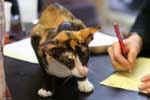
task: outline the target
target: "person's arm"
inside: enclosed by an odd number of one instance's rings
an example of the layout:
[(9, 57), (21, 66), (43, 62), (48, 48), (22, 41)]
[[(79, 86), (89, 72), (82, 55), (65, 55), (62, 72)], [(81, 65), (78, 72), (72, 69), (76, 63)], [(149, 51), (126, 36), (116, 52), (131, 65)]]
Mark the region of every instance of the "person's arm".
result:
[[(125, 58), (122, 54), (120, 48), (120, 46), (118, 42), (112, 44), (112, 47), (108, 48), (108, 52), (112, 61), (112, 64), (114, 68), (118, 71), (121, 71), (133, 69), (132, 68), (136, 60), (136, 58), (140, 51), (142, 46), (142, 41), (143, 43), (143, 47), (147, 47), (145, 46), (149, 45), (150, 41), (149, 36), (150, 38), (150, 33), (149, 35), (150, 29), (150, 18), (149, 20), (150, 16), (150, 1), (148, 0), (146, 2), (145, 0), (143, 7), (136, 20), (134, 25), (133, 26), (131, 30), (132, 34), (133, 35), (130, 35), (127, 39), (126, 38), (124, 42), (128, 50), (128, 54), (127, 52), (128, 58)], [(137, 34), (134, 34), (135, 33)]]
[[(142, 48), (146, 50), (150, 50), (150, 0), (146, 0), (140, 13), (136, 20), (136, 21), (131, 30), (131, 32), (136, 32), (141, 38), (142, 36), (143, 44)], [(150, 74), (148, 75), (147, 75), (141, 78), (141, 80), (142, 84), (140, 85), (139, 86), (139, 90), (143, 91), (143, 90), (147, 92), (148, 93), (150, 93)]]
[(131, 27), (131, 32), (135, 32), (142, 37), (143, 43), (143, 47), (142, 48), (146, 49), (150, 49), (150, 0), (145, 0), (145, 1), (142, 6), (142, 8), (138, 16), (137, 17), (137, 18), (132, 28)]

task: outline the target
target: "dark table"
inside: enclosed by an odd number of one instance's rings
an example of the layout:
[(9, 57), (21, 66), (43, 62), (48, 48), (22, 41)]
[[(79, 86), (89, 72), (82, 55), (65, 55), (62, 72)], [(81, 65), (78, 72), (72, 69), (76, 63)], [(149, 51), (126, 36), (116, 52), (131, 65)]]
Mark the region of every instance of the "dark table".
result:
[(6, 73), (6, 77), (8, 85), (12, 93), (13, 99), (14, 100), (146, 100), (150, 99), (146, 96), (139, 94), (138, 92), (128, 91), (121, 89), (117, 89), (104, 86), (100, 85), (99, 82), (103, 80), (113, 73), (114, 71), (112, 68), (112, 66), (109, 58), (108, 55), (104, 54), (97, 56), (92, 56), (89, 61), (89, 69), (90, 69), (88, 77), (90, 81), (94, 84), (95, 88), (95, 90), (93, 93), (89, 94), (86, 95), (78, 92), (77, 88), (75, 83), (76, 83), (74, 78), (70, 79), (65, 85), (59, 85), (56, 90), (57, 91), (55, 96), (52, 99), (51, 97), (46, 99), (41, 98), (38, 96), (37, 95), (37, 91), (40, 87), (43, 80), (44, 80), (42, 71), (39, 65), (37, 64), (33, 64), (26, 62), (22, 62), (24, 61), (17, 60), (7, 57), (5, 57)]

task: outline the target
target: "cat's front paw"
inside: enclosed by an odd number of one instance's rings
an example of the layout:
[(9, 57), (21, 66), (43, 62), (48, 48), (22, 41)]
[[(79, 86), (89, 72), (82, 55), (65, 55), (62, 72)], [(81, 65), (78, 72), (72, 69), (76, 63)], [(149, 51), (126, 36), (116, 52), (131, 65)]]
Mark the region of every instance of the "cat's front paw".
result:
[(86, 79), (82, 81), (78, 81), (78, 88), (80, 91), (81, 92), (88, 93), (93, 91), (94, 89), (94, 88), (93, 84), (89, 81), (87, 80), (89, 79)]
[(48, 91), (42, 88), (38, 90), (38, 94), (40, 97), (44, 97), (45, 98), (53, 95), (51, 91)]

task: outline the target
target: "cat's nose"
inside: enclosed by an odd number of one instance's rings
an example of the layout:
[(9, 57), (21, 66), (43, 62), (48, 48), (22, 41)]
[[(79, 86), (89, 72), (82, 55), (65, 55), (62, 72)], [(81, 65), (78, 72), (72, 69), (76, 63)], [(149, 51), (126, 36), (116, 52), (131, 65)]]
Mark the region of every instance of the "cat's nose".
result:
[(87, 76), (88, 72), (88, 68), (85, 66), (86, 67), (81, 67), (80, 71), (79, 72), (82, 77), (83, 77)]

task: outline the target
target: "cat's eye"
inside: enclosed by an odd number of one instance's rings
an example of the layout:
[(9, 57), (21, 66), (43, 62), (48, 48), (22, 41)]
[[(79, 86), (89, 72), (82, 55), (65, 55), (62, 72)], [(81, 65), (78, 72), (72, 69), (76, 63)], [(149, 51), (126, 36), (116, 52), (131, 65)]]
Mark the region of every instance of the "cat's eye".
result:
[(64, 55), (65, 56), (69, 59), (73, 60), (74, 58), (75, 60), (75, 55), (71, 52), (65, 52)]
[(73, 55), (69, 55), (68, 58), (71, 59), (75, 59), (75, 56)]

